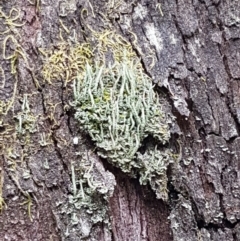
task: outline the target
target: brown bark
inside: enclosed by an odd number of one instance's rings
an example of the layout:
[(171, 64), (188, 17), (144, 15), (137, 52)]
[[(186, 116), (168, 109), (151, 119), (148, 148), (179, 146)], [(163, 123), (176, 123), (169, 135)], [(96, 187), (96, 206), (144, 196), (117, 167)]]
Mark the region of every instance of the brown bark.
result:
[[(159, 240), (174, 241), (185, 240), (194, 241), (223, 240), (240, 241), (240, 167), (239, 140), (240, 113), (238, 105), (240, 101), (239, 81), (240, 5), (239, 1), (204, 0), (200, 1), (180, 0), (155, 1), (149, 0), (134, 1), (122, 0), (116, 1), (71, 0), (67, 1), (35, 0), (8, 1), (2, 0), (0, 19), (1, 64), (0, 75), (0, 195), (0, 207), (2, 211), (0, 218), (0, 240), (105, 240), (128, 241)], [(168, 200), (158, 200), (150, 185), (141, 186), (137, 178), (131, 177), (98, 156), (94, 144), (87, 135), (80, 130), (79, 124), (74, 118), (74, 110), (70, 104), (73, 99), (72, 81), (66, 85), (64, 77), (49, 83), (43, 79), (42, 70), (45, 59), (41, 53), (41, 48), (51, 50), (59, 48), (58, 43), (64, 41), (71, 43), (74, 38), (81, 43), (92, 42), (92, 30), (101, 32), (106, 29), (118, 33), (131, 43), (134, 51), (139, 58), (146, 74), (150, 76), (163, 103), (163, 111), (175, 122), (169, 124), (171, 131), (171, 138), (167, 148), (178, 154), (176, 162), (167, 167), (168, 189)], [(87, 205), (75, 209), (74, 174), (78, 180), (82, 168), (92, 166), (91, 173), (96, 183), (100, 183)], [(75, 188), (81, 191), (81, 185), (77, 182)], [(78, 144), (72, 142), (77, 136)], [(13, 20), (9, 24), (7, 16)], [(142, 147), (148, 144), (146, 139)]]

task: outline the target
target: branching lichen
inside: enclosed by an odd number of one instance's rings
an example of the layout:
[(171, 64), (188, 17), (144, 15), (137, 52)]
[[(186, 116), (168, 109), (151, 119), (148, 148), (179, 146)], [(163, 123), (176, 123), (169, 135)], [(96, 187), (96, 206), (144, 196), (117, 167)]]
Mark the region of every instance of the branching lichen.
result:
[(136, 63), (132, 62), (131, 64), (119, 63), (116, 62), (113, 67), (108, 68), (95, 66), (95, 68), (87, 65), (83, 81), (80, 79), (75, 82), (74, 89), (74, 100), (73, 104), (76, 110), (75, 118), (81, 123), (81, 128), (88, 132), (98, 148), (99, 155), (106, 158), (120, 168), (125, 172), (130, 173), (133, 168), (141, 168), (140, 163), (134, 160), (143, 139), (150, 135), (157, 139), (161, 144), (166, 144), (170, 137), (170, 132), (166, 123), (165, 116), (161, 110), (161, 106), (157, 95), (154, 91), (153, 86), (150, 79), (138, 68)]
[[(166, 146), (170, 137), (170, 133), (166, 116), (163, 111), (159, 96), (154, 90), (154, 86), (151, 79), (145, 74), (140, 61), (130, 43), (121, 36), (110, 30), (98, 32), (87, 25), (86, 26), (92, 37), (88, 44), (74, 42), (74, 44), (64, 42), (60, 44), (52, 51), (47, 50), (41, 51), (44, 56), (44, 64), (42, 71), (44, 79), (51, 85), (57, 80), (64, 81), (65, 86), (72, 82), (74, 99), (72, 105), (75, 111), (75, 117), (79, 123), (79, 128), (88, 133), (96, 145), (99, 156), (105, 158), (112, 164), (118, 167), (124, 172), (139, 178), (141, 185), (150, 184), (152, 189), (156, 192), (157, 198), (167, 200), (167, 178), (166, 173), (167, 167), (173, 159)], [(109, 221), (108, 212), (108, 199), (114, 189), (107, 186), (108, 180), (98, 180), (99, 175), (96, 171), (96, 162), (89, 161), (85, 156), (73, 161), (71, 173), (72, 179), (72, 192), (67, 203), (62, 206), (62, 212), (69, 215), (69, 223), (65, 234), (71, 236), (72, 226), (81, 233), (81, 237), (87, 237), (93, 224), (101, 222), (105, 223)], [(144, 140), (150, 135), (159, 146), (146, 148), (145, 153), (139, 152)], [(132, 32), (134, 45), (137, 45), (137, 36)], [(69, 32), (61, 21), (61, 26), (65, 32)], [(114, 187), (114, 177), (110, 182)], [(87, 223), (82, 223), (82, 217)], [(165, 148), (158, 148), (165, 144)], [(108, 172), (104, 171), (104, 176)]]
[[(69, 220), (67, 230), (73, 230), (72, 229), (73, 225), (75, 229), (80, 231), (78, 235), (84, 238), (90, 235), (91, 229), (94, 224), (101, 223), (105, 223), (110, 229), (110, 222), (108, 214), (108, 202), (109, 198), (113, 193), (115, 182), (114, 176), (109, 172), (104, 170), (103, 166), (96, 156), (91, 153), (85, 152), (76, 153), (80, 161), (75, 162), (71, 162), (72, 190), (72, 194), (68, 196), (69, 199), (67, 204), (61, 206), (61, 212), (69, 214)], [(67, 231), (65, 233), (66, 237), (71, 234)]]
[(16, 129), (19, 134), (25, 134), (27, 130), (28, 131), (31, 133), (36, 132), (36, 123), (37, 117), (32, 114), (29, 105), (27, 96), (25, 93), (23, 100), (22, 107), (22, 111), (18, 113), (19, 114), (15, 117), (18, 121), (17, 122)]
[[(106, 202), (107, 204), (108, 199), (112, 194), (114, 189), (113, 187), (115, 183), (114, 179), (110, 182), (106, 183), (105, 177), (102, 176), (101, 171), (101, 167), (97, 166), (96, 159), (91, 156), (86, 152), (81, 154), (81, 161), (75, 168), (73, 162), (71, 165), (72, 172), (73, 194), (69, 196), (69, 203), (74, 205), (75, 208), (78, 209), (84, 208), (87, 213), (91, 215), (91, 219), (93, 223), (102, 222), (106, 220), (107, 207)], [(110, 179), (113, 178), (111, 173), (106, 172)], [(81, 188), (77, 188), (78, 185)]]

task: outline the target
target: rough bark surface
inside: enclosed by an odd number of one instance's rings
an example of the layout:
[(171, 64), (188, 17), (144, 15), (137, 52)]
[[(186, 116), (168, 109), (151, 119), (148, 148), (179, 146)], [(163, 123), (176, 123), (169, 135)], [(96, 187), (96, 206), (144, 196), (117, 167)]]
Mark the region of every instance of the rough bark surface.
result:
[[(0, 240), (61, 240), (138, 241), (149, 240), (173, 241), (217, 240), (240, 241), (240, 109), (240, 65), (240, 3), (236, 0), (190, 0), (143, 0), (135, 1), (121, 0), (99, 1), (71, 0), (67, 1), (39, 0), (26, 0), (12, 1), (2, 0), (0, 4), (1, 9), (0, 22), (1, 59), (0, 80), (0, 206), (2, 211), (0, 218)], [(105, 29), (115, 31), (131, 43), (136, 54), (140, 57), (145, 73), (151, 77), (164, 101), (164, 112), (176, 119), (171, 126), (171, 139), (169, 147), (178, 152), (176, 163), (168, 167), (168, 201), (158, 200), (149, 186), (141, 186), (136, 178), (130, 177), (98, 157), (91, 139), (80, 131), (79, 125), (74, 118), (74, 111), (69, 104), (73, 98), (72, 84), (65, 85), (64, 79), (60, 79), (51, 84), (43, 80), (41, 69), (44, 64), (40, 49), (54, 49), (60, 41), (75, 38), (81, 43), (91, 41), (91, 31), (101, 31)], [(99, 221), (91, 222), (92, 214), (77, 208), (72, 214), (69, 205), (69, 199), (74, 191), (74, 182), (73, 175), (81, 168), (84, 158), (75, 153), (88, 152), (87, 159), (93, 166), (92, 172), (95, 179), (110, 190), (109, 202), (101, 197), (95, 197), (102, 208), (94, 210), (101, 213), (107, 211), (107, 218)], [(74, 137), (78, 137), (78, 145), (73, 142)], [(5, 14), (12, 19), (12, 23), (8, 22)], [(75, 163), (75, 172), (71, 164)]]

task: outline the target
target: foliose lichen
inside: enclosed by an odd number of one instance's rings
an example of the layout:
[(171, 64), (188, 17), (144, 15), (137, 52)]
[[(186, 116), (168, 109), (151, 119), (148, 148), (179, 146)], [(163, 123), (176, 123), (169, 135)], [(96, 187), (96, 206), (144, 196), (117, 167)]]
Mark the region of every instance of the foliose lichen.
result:
[(145, 185), (150, 184), (150, 185), (152, 189), (156, 194), (157, 199), (167, 200), (168, 198), (168, 193), (167, 184), (168, 180), (167, 175), (167, 169), (169, 165), (169, 164), (174, 163), (175, 158), (173, 154), (167, 149), (163, 149), (159, 150), (157, 146), (149, 145), (144, 153), (137, 152), (137, 156), (136, 160), (140, 163), (140, 167), (138, 171), (139, 173), (139, 181), (141, 185)]

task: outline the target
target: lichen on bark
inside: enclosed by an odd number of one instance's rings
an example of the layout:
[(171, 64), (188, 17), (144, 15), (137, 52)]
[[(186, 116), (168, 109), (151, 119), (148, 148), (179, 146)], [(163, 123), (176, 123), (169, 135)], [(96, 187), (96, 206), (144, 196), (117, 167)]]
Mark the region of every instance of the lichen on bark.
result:
[(140, 183), (145, 185), (150, 183), (158, 198), (167, 199), (167, 182), (166, 173), (167, 167), (173, 159), (167, 152), (160, 151), (157, 146), (154, 148), (148, 148), (144, 154), (138, 153), (143, 141), (146, 137), (151, 136), (164, 146), (169, 141), (170, 133), (166, 120), (166, 116), (161, 110), (161, 105), (158, 97), (148, 76), (139, 69), (137, 64), (132, 62), (128, 63), (127, 62), (115, 63), (113, 67), (95, 67), (87, 66), (83, 79), (78, 79), (74, 86), (74, 100), (73, 105), (76, 111), (75, 118), (80, 122), (80, 128), (88, 133), (97, 146), (98, 153), (101, 157), (106, 158), (109, 162), (118, 167), (124, 172), (133, 176), (140, 175)]

